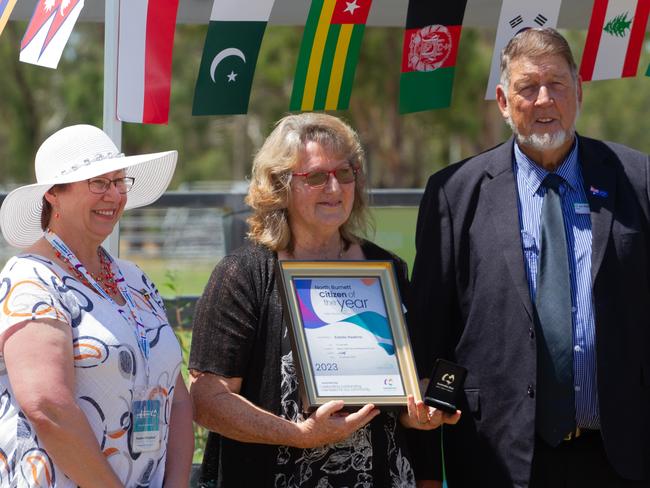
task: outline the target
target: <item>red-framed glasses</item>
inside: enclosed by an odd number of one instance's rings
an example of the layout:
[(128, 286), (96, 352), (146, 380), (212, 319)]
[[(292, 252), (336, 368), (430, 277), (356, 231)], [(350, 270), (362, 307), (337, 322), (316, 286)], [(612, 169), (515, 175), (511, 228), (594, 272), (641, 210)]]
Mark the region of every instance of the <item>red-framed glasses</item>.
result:
[(349, 166), (345, 166), (329, 171), (317, 171), (301, 173), (292, 173), (292, 176), (303, 177), (308, 185), (313, 188), (323, 187), (329, 180), (330, 175), (334, 176), (340, 184), (349, 184), (355, 182), (357, 173), (360, 169)]

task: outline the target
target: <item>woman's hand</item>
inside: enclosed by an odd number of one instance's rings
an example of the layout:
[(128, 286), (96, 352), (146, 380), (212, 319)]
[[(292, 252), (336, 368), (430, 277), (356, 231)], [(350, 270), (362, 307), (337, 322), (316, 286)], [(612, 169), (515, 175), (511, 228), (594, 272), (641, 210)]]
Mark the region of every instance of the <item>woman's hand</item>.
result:
[(443, 423), (452, 424), (457, 423), (461, 416), (461, 412), (457, 410), (455, 414), (450, 414), (426, 405), (421, 400), (416, 402), (413, 396), (409, 395), (407, 399), (407, 411), (400, 414), (400, 422), (404, 427), (422, 430), (431, 430), (437, 428)]
[(244, 378), (230, 378), (210, 373), (190, 370), (191, 380), (190, 392), (194, 405), (194, 420), (199, 424), (226, 437), (243, 442), (290, 446), (302, 448), (316, 447), (343, 440), (377, 416), (380, 412), (371, 404), (365, 406), (355, 413), (340, 412), (344, 405), (344, 401), (331, 401), (321, 406), (305, 421), (297, 423), (282, 418), (260, 408), (239, 394)]
[(328, 402), (321, 406), (304, 421), (298, 425), (302, 433), (299, 443), (299, 447), (306, 448), (312, 448), (334, 443), (344, 440), (353, 433), (367, 424), (381, 412), (371, 404), (365, 405), (355, 413), (341, 412), (345, 401), (339, 400)]

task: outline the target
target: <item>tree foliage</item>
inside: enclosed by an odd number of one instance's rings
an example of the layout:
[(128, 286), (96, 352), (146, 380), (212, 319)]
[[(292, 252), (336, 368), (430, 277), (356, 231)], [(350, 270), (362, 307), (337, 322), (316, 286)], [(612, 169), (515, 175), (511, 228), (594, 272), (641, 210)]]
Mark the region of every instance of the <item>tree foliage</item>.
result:
[[(505, 138), (508, 134), (494, 101), (483, 101), (495, 35), (493, 30), (464, 29), (458, 56), (452, 106), (447, 109), (403, 115), (398, 114), (398, 99), (403, 30), (399, 28), (376, 28), (368, 27), (364, 38), (349, 110), (338, 112), (358, 130), (367, 153), (372, 184), (378, 187), (421, 187), (429, 174), (452, 162), (489, 148)], [(303, 27), (269, 26), (260, 52), (248, 114), (239, 116), (191, 117), (191, 106), (207, 25), (178, 25), (175, 38), (170, 118), (169, 125), (123, 124), (123, 151), (128, 154), (175, 148), (179, 150), (179, 163), (172, 187), (190, 181), (243, 179), (249, 173), (252, 158), (277, 119), (287, 112)], [(19, 44), (26, 23), (10, 22), (0, 40), (0, 183), (13, 184), (33, 181), (33, 159), (40, 142), (59, 127), (76, 123), (102, 124), (103, 58), (103, 25), (83, 23), (77, 25), (56, 71), (18, 62)], [(650, 104), (650, 77), (641, 76), (631, 79), (592, 82), (584, 85), (584, 103), (577, 129), (587, 135), (620, 142), (650, 153), (650, 121), (644, 112)], [(585, 38), (585, 32), (569, 32), (568, 37), (578, 60)], [(647, 45), (641, 58), (640, 71), (644, 73), (650, 59)]]

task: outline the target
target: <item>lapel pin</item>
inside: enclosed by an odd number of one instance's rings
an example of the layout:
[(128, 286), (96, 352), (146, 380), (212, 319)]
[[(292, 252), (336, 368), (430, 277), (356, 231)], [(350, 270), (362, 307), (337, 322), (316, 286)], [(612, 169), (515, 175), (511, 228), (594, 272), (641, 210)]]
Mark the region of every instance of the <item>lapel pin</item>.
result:
[(590, 193), (594, 196), (601, 198), (605, 198), (608, 197), (608, 192), (597, 188), (592, 185), (591, 187), (590, 185)]

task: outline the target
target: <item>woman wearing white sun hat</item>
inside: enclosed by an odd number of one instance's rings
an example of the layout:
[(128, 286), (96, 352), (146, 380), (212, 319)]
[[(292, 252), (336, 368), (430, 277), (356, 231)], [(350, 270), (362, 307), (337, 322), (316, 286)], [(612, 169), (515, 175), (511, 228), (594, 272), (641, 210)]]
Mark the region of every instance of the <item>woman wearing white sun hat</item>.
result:
[(88, 125), (75, 125), (56, 132), (41, 145), (34, 164), (38, 183), (17, 188), (7, 196), (0, 209), (0, 224), (5, 240), (25, 252), (9, 260), (0, 277), (0, 486), (42, 487), (112, 486), (187, 486), (193, 449), (191, 403), (180, 373), (181, 352), (155, 285), (133, 263), (113, 258), (100, 245), (110, 234), (125, 209), (139, 207), (155, 201), (167, 188), (176, 165), (177, 151), (125, 157), (102, 130)]

